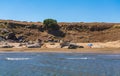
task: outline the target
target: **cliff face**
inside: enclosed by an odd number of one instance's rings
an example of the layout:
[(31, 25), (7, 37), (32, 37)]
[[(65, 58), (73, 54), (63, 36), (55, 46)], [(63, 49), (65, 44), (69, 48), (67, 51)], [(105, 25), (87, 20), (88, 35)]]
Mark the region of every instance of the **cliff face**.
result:
[(60, 25), (60, 30), (58, 31), (51, 31), (53, 32), (45, 31), (43, 28), (43, 24), (40, 22), (24, 22), (8, 20), (0, 20), (0, 36), (6, 37), (5, 36), (7, 35), (11, 32), (13, 32), (17, 37), (22, 36), (24, 37), (24, 40), (28, 40), (35, 41), (36, 39), (47, 40), (52, 38), (53, 39), (57, 39), (55, 40), (59, 39), (75, 42), (104, 42), (120, 40), (120, 24), (118, 23), (82, 23), (84, 22), (80, 23), (58, 23), (59, 27)]

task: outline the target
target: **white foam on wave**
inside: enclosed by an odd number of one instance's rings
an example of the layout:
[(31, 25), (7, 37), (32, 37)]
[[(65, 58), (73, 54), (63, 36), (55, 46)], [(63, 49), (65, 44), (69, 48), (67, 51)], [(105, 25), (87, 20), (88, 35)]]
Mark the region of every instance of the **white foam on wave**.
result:
[(67, 58), (65, 59), (77, 60), (85, 60), (92, 59), (96, 59), (94, 58), (85, 57), (81, 57), (79, 58)]
[(7, 57), (6, 60), (29, 60), (31, 58), (11, 58)]
[(113, 57), (120, 57), (120, 55), (99, 55), (97, 56), (102, 56)]

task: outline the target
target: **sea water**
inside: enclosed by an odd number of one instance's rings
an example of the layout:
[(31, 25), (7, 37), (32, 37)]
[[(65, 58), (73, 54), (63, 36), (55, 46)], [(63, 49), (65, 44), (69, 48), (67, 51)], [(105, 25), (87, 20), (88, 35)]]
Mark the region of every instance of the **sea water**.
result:
[(0, 53), (0, 76), (120, 76), (120, 55), (118, 54), (90, 54), (72, 53), (17, 53), (13, 52), (15, 53)]

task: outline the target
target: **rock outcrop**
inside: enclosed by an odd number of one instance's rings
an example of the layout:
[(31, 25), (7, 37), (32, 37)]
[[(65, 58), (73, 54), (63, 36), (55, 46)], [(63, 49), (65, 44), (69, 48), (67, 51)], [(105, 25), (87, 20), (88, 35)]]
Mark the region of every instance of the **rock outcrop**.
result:
[(11, 33), (13, 32), (9, 33), (8, 34), (6, 37), (7, 40), (14, 40), (14, 41), (18, 40), (15, 34), (16, 33)]

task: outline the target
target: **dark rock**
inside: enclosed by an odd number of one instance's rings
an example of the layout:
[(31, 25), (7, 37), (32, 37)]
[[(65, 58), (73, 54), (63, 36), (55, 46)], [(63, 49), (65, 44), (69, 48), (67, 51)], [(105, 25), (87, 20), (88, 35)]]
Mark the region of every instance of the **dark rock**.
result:
[(18, 36), (18, 38), (17, 38), (19, 42), (24, 42), (22, 41), (26, 38), (23, 36)]
[(68, 48), (69, 49), (75, 49), (79, 48), (83, 48), (85, 47), (74, 44), (70, 44)]
[(84, 48), (84, 46), (79, 46), (79, 48)]
[(12, 40), (16, 40), (14, 41), (18, 40), (15, 34), (16, 33), (9, 33), (6, 37), (6, 39), (10, 40), (8, 39)]
[(6, 39), (2, 36), (0, 36), (0, 41), (4, 41)]

